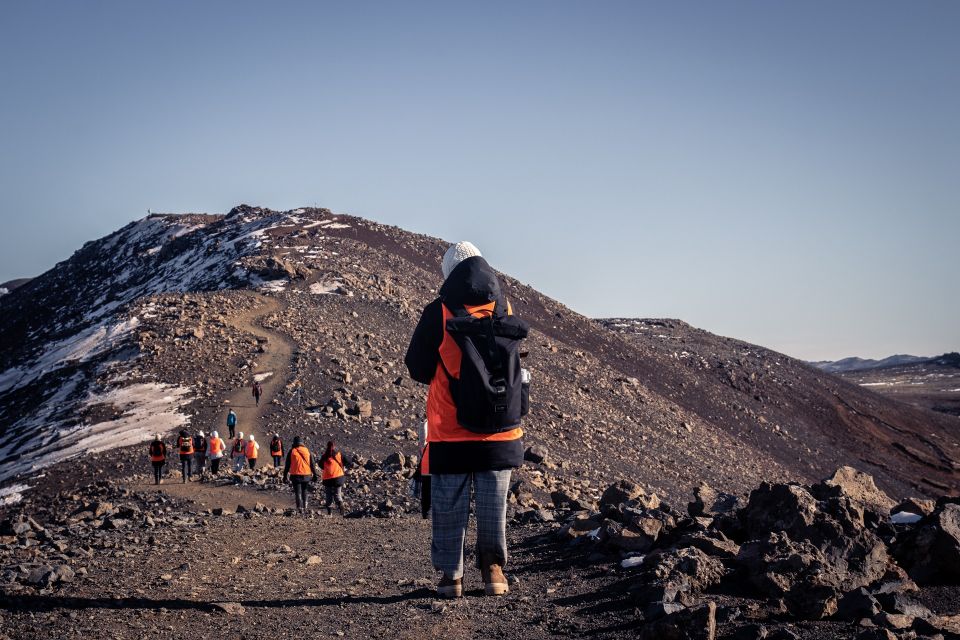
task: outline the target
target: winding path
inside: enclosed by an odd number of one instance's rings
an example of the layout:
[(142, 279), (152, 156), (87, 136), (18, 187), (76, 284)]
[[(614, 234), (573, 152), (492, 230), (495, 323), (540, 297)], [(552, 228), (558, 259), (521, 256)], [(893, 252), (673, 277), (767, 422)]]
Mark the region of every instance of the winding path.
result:
[[(261, 302), (249, 310), (226, 319), (228, 324), (242, 332), (266, 340), (264, 353), (258, 355), (255, 368), (248, 373), (250, 377), (244, 386), (233, 390), (222, 399), (223, 410), (217, 429), (227, 446), (228, 452), (220, 469), (232, 467), (232, 459), (229, 452), (232, 443), (225, 422), (227, 408), (233, 407), (238, 417), (237, 431), (248, 435), (253, 434), (260, 445), (258, 466), (272, 465), (272, 460), (269, 454), (269, 441), (272, 435), (267, 428), (266, 417), (271, 407), (270, 403), (290, 378), (295, 343), (285, 335), (260, 324), (265, 317), (285, 311), (286, 305), (277, 298), (261, 294), (250, 294)], [(221, 506), (231, 508), (239, 503), (251, 508), (257, 501), (272, 506), (292, 506), (292, 498), (285, 493), (237, 491), (235, 487), (219, 487), (214, 483), (182, 483), (170, 479), (160, 487), (166, 493), (191, 500), (204, 507)], [(255, 403), (251, 390), (253, 376), (266, 373), (272, 374), (262, 380), (263, 394), (259, 407)]]

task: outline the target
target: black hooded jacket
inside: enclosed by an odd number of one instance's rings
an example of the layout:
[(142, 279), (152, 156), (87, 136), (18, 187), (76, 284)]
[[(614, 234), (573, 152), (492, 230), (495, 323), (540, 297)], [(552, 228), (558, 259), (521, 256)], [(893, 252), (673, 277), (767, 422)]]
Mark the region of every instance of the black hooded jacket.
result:
[[(439, 297), (426, 306), (415, 329), (405, 357), (405, 364), (412, 379), (423, 384), (430, 384), (437, 370), (440, 346), (444, 336), (442, 304), (451, 309), (461, 308), (465, 305), (480, 305), (495, 301), (505, 308), (506, 303), (496, 274), (484, 258), (478, 256), (465, 259), (456, 266), (440, 288)], [(453, 442), (430, 442), (429, 465), (431, 474), (458, 473), (515, 468), (521, 466), (523, 459), (523, 445), (520, 439), (506, 441), (487, 442), (477, 441)]]

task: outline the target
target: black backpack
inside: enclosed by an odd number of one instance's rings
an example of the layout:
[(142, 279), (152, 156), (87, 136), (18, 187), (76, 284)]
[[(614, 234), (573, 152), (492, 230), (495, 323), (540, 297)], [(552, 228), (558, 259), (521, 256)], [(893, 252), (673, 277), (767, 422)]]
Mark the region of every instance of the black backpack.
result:
[(459, 347), (462, 353), (459, 379), (455, 379), (447, 372), (452, 397), (457, 407), (457, 421), (463, 427), (475, 433), (492, 434), (510, 430), (517, 427), (528, 409), (528, 386), (522, 381), (519, 344), (529, 333), (529, 324), (517, 317), (506, 313), (499, 302), (491, 316), (476, 318), (464, 309), (450, 309), (455, 317), (446, 321), (446, 329)]

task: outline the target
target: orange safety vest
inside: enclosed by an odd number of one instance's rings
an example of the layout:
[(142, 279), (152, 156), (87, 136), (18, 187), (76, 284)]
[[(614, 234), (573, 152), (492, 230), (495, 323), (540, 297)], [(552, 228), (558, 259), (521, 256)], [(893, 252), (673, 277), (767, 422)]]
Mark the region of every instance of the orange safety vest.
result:
[(344, 476), (344, 470), (341, 453), (338, 450), (335, 454), (324, 459), (322, 473), (322, 480), (329, 480)]
[(165, 447), (161, 441), (153, 441), (151, 444), (149, 449), (151, 462), (160, 462), (165, 461)]
[(191, 436), (180, 436), (178, 439), (178, 446), (180, 455), (193, 455), (194, 451), (193, 440)]
[(211, 456), (215, 456), (219, 455), (222, 451), (224, 444), (223, 440), (219, 438), (211, 438), (209, 441), (209, 447)]
[[(523, 431), (519, 426), (510, 430), (492, 434), (479, 434), (460, 426), (457, 420), (457, 409), (451, 394), (447, 372), (455, 379), (459, 379), (462, 355), (460, 348), (446, 329), (447, 321), (456, 316), (442, 303), (443, 337), (439, 350), (439, 359), (435, 373), (429, 387), (427, 402), (428, 442), (484, 441), (491, 442), (512, 441), (522, 437)], [(477, 318), (487, 317), (493, 314), (496, 303), (491, 302), (483, 305), (465, 307), (470, 314)], [(422, 473), (429, 473), (429, 452), (425, 451)], [(507, 314), (512, 316), (512, 307), (507, 303)]]
[(290, 464), (289, 475), (312, 475), (310, 460), (310, 451), (303, 445), (292, 448), (290, 452)]
[(246, 445), (245, 454), (246, 458), (251, 459), (257, 458), (258, 448), (258, 444), (254, 441), (248, 441)]
[(270, 445), (271, 449), (271, 455), (274, 456), (282, 457), (283, 455), (282, 440), (276, 439), (277, 440), (272, 440)]
[(245, 450), (245, 441), (239, 438), (234, 441), (232, 451), (235, 457), (243, 454)]

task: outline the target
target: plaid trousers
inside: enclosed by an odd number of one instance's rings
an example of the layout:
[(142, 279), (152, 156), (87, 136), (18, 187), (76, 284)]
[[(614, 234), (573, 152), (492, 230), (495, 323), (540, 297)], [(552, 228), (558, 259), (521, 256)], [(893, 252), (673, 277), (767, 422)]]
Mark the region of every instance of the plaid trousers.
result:
[(484, 556), (491, 562), (503, 566), (507, 563), (506, 524), (507, 496), (510, 483), (511, 469), (477, 472), (466, 474), (432, 474), (430, 486), (432, 507), (432, 540), (431, 551), (433, 566), (447, 576), (455, 579), (463, 577), (464, 569), (463, 553), (469, 516), (471, 484), (475, 490), (477, 530), (477, 558), (478, 566)]

